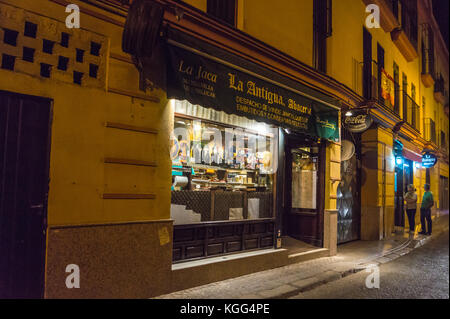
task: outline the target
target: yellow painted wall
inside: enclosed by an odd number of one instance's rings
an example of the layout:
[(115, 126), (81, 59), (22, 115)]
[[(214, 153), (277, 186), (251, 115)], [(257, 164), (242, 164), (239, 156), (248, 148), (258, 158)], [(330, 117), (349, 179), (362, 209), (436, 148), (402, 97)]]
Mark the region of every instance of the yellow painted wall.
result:
[(325, 190), (325, 209), (329, 209), (332, 210), (337, 209), (337, 190), (339, 183), (341, 179), (341, 163), (340, 165), (341, 157), (341, 145), (336, 143), (328, 143), (326, 153), (326, 175), (325, 179), (326, 183)]
[(311, 66), (313, 62), (312, 58), (313, 46), (313, 0), (292, 1), (290, 0), (266, 1), (256, 0), (244, 0), (244, 20), (243, 31), (272, 46), (279, 50), (284, 52), (306, 64)]
[[(328, 71), (329, 75), (335, 78), (350, 88), (354, 89), (358, 94), (362, 95), (362, 83), (356, 89), (355, 84), (355, 79), (353, 75), (353, 60), (359, 63), (363, 61), (363, 14), (365, 7), (362, 1), (352, 1), (333, 1), (332, 15), (333, 23), (333, 31), (332, 36), (327, 39), (328, 53)], [(361, 69), (362, 71), (362, 64), (358, 64)], [(362, 81), (362, 72), (359, 79)]]
[[(353, 59), (360, 63), (363, 61), (363, 29), (367, 15), (363, 1), (357, 0), (349, 1), (333, 1), (333, 34), (328, 40), (329, 49), (328, 56), (329, 75), (361, 94), (362, 84), (359, 83), (362, 81), (361, 73), (359, 78), (355, 78)], [(368, 30), (372, 36), (372, 59), (377, 62), (377, 44), (379, 43), (383, 48), (385, 52), (385, 68), (388, 74), (393, 75), (393, 63), (396, 62), (399, 67), (400, 75), (400, 85), (402, 85), (402, 73), (406, 73), (408, 80), (408, 95), (411, 95), (411, 82), (416, 86), (416, 103), (420, 104), (421, 99), (419, 90), (420, 80), (420, 63), (418, 58), (411, 62), (407, 62), (392, 40), (390, 33), (386, 33), (382, 28), (373, 28)], [(355, 90), (355, 82), (359, 81), (358, 86), (359, 90)], [(359, 72), (362, 72), (362, 64), (360, 64)], [(402, 107), (400, 107), (400, 114), (402, 114)], [(402, 100), (399, 105), (402, 106)]]
[[(282, 51), (308, 65), (313, 66), (313, 0), (291, 1), (287, 0), (273, 1), (247, 0), (238, 0), (237, 27), (247, 33)], [(363, 29), (367, 15), (364, 2), (360, 0), (346, 0), (344, 1), (333, 1), (332, 14), (332, 35), (327, 40), (327, 74), (362, 95)], [(421, 80), (421, 40), (422, 32), (418, 31), (418, 49), (419, 57), (411, 62), (407, 61), (393, 42), (390, 33), (385, 32), (382, 28), (368, 29), (372, 36), (373, 60), (377, 61), (377, 43), (381, 45), (385, 51), (385, 70), (393, 77), (393, 67), (394, 61), (399, 66), (400, 84), (402, 90), (402, 77), (403, 73), (407, 76), (408, 84), (407, 95), (412, 96), (411, 88), (413, 83), (416, 88), (415, 102), (420, 106), (420, 134), (424, 136), (424, 118), (431, 118), (436, 122), (437, 136), (438, 140), (441, 129), (445, 132), (448, 140), (448, 119), (443, 112), (443, 106), (437, 103), (434, 97), (434, 87), (425, 88)], [(206, 0), (187, 0), (186, 2), (201, 10), (206, 11)], [(436, 60), (436, 68), (448, 78), (448, 72), (443, 70), (440, 63)], [(403, 97), (400, 93), (399, 110), (401, 116), (403, 113)], [(425, 100), (425, 108), (423, 108), (423, 96)]]
[[(172, 111), (165, 100), (163, 92), (154, 91), (147, 94), (161, 99), (159, 103), (107, 92), (108, 88), (119, 89), (138, 94), (138, 75), (134, 65), (110, 57), (111, 53), (124, 56), (121, 49), (122, 27), (83, 14), (81, 27), (88, 32), (98, 32), (107, 38), (105, 88), (81, 88), (77, 85), (1, 70), (0, 84), (2, 89), (10, 91), (48, 97), (54, 100), (54, 110), (51, 157), (51, 179), (49, 199), (49, 224), (69, 224), (161, 219), (169, 217), (170, 162), (168, 152), (169, 131), (172, 119)], [(293, 1), (284, 0), (273, 2), (253, 0), (239, 1), (240, 29), (311, 66), (313, 42), (312, 36), (313, 0)], [(355, 84), (353, 60), (362, 62), (362, 30), (366, 15), (363, 1), (353, 0), (350, 6), (348, 1), (333, 1), (333, 34), (328, 40), (328, 66), (329, 74), (350, 88)], [(381, 44), (386, 52), (385, 61), (387, 72), (392, 74), (393, 60), (399, 65), (400, 75), (406, 72), (409, 83), (413, 82), (417, 89), (416, 103), (422, 105), (422, 95), (425, 96), (427, 106), (423, 113), (424, 117), (442, 116), (442, 106), (435, 102), (432, 88), (424, 89), (420, 83), (420, 58), (408, 63), (393, 43), (389, 34), (380, 29), (370, 29), (373, 39), (373, 56), (376, 60), (377, 43)], [(27, 8), (34, 13), (64, 22), (66, 15), (65, 8), (52, 2), (39, 2), (3, 0), (4, 3)], [(119, 122), (158, 129), (160, 133), (156, 136), (104, 128), (105, 121)], [(158, 169), (102, 163), (104, 157), (124, 157), (158, 162)], [(102, 193), (155, 193), (157, 200), (102, 200)], [(393, 205), (393, 180), (392, 167), (387, 166), (385, 205)], [(392, 136), (379, 131), (374, 138), (387, 144), (385, 158), (391, 158)], [(380, 205), (383, 200), (380, 185), (380, 172), (376, 171), (373, 187), (377, 189), (375, 205)], [(334, 208), (337, 183), (329, 180), (328, 188), (330, 196), (327, 208)], [(337, 163), (329, 163), (329, 179), (337, 179)], [(206, 0), (185, 1), (206, 12)], [(382, 166), (381, 143), (376, 148), (378, 156), (378, 167)], [(437, 187), (439, 174), (432, 174), (432, 187)], [(331, 159), (338, 148), (333, 145), (328, 153)], [(103, 14), (119, 21), (124, 19), (102, 11)], [(448, 135), (448, 127), (437, 120), (438, 127), (445, 129)], [(373, 199), (365, 198), (368, 203)]]
[[(169, 130), (173, 112), (166, 106), (165, 93), (156, 90), (146, 95), (160, 98), (160, 103), (153, 102), (121, 94), (108, 93), (106, 89), (118, 89), (128, 91), (130, 95), (143, 93), (138, 91), (138, 74), (134, 65), (111, 58), (109, 54), (119, 54), (126, 57), (121, 49), (122, 27), (82, 14), (81, 25), (83, 31), (99, 33), (108, 39), (103, 58), (106, 64), (104, 87), (92, 88), (40, 77), (39, 73), (30, 75), (0, 69), (0, 89), (13, 92), (46, 97), (53, 100), (53, 113), (50, 170), (50, 189), (48, 203), (48, 226), (166, 219), (170, 218), (170, 185)], [(36, 16), (45, 16), (62, 23), (66, 19), (65, 7), (48, 1), (6, 0), (2, 2), (26, 8)], [(104, 126), (107, 121), (154, 128), (159, 131), (157, 135), (107, 128)], [(158, 168), (103, 163), (105, 157), (113, 157), (158, 162)], [(157, 199), (131, 200), (102, 200), (103, 193), (129, 193), (133, 194), (148, 193), (155, 194)], [(78, 44), (77, 30), (73, 30), (72, 45), (73, 51)], [(3, 13), (9, 10), (1, 3)], [(52, 72), (56, 73), (54, 65)], [(19, 26), (23, 27), (22, 20)]]
[(207, 8), (207, 0), (187, 0), (183, 1), (190, 5), (196, 8), (205, 12), (206, 12)]

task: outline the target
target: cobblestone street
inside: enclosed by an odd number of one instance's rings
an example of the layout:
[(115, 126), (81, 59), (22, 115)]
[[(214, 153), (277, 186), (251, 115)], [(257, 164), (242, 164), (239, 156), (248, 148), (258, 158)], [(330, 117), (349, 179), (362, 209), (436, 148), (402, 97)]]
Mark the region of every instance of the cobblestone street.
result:
[(362, 272), (322, 286), (307, 292), (300, 294), (292, 298), (299, 299), (388, 299), (420, 299), (424, 298), (439, 299), (449, 299), (449, 271), (448, 267), (449, 255), (448, 231), (443, 233), (425, 245), (398, 259), (380, 266), (380, 289), (370, 289), (366, 288), (365, 283), (366, 277), (370, 274)]
[[(448, 284), (448, 262), (447, 264), (446, 273), (441, 274), (442, 266), (442, 260), (448, 260), (448, 213), (436, 219), (435, 233), (432, 237), (416, 236), (409, 238), (405, 235), (398, 235), (387, 241), (369, 242), (359, 241), (341, 245), (338, 250), (337, 256), (321, 258), (223, 281), (181, 291), (157, 297), (164, 299), (254, 299), (293, 298), (332, 298), (337, 297), (346, 298), (345, 291), (353, 291), (355, 285), (361, 290), (368, 274), (364, 270), (367, 265), (372, 264), (382, 265), (382, 269), (390, 274), (390, 276), (396, 277), (395, 264), (399, 267), (400, 273), (405, 273), (405, 267), (418, 267), (410, 271), (411, 275), (418, 278), (427, 271), (427, 267), (438, 267), (436, 274), (442, 275), (435, 278), (435, 282), (445, 280)], [(432, 260), (423, 265), (417, 265), (416, 261), (422, 258)], [(362, 294), (361, 297), (375, 298), (379, 296), (374, 292), (370, 294)], [(447, 291), (439, 289), (438, 296), (448, 296), (448, 287)], [(340, 282), (348, 283), (340, 294)], [(434, 259), (430, 259), (432, 254), (439, 264), (434, 265)], [(384, 278), (382, 282), (389, 282), (392, 280)], [(357, 294), (348, 294), (349, 299)], [(404, 282), (408, 282), (409, 278), (403, 278)], [(403, 296), (408, 296), (407, 289)], [(397, 259), (396, 264), (390, 262)], [(433, 239), (439, 237), (438, 241)]]

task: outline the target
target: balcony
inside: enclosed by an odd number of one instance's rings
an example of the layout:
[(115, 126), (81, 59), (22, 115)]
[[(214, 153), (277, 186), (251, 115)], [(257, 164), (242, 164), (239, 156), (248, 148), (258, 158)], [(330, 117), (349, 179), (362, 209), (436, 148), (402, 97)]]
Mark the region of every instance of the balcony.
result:
[(420, 108), (413, 99), (404, 92), (403, 95), (403, 120), (416, 130), (420, 132)]
[(363, 63), (363, 95), (365, 99), (369, 101), (378, 102), (379, 98), (379, 81), (378, 66), (376, 61), (373, 61), (369, 63)]
[(400, 26), (391, 31), (391, 37), (393, 41), (407, 61), (410, 62), (418, 57), (417, 47), (418, 37), (418, 33), (417, 2), (408, 0), (391, 0), (391, 5), (397, 16)]
[(400, 88), (399, 84), (395, 82), (393, 78), (382, 68), (379, 73), (380, 75), (379, 86), (380, 84), (379, 99), (379, 103), (385, 106), (399, 115), (400, 111)]
[(434, 39), (433, 32), (431, 28), (427, 23), (422, 26), (422, 71), (421, 78), (424, 85), (428, 88), (432, 86), (435, 82), (435, 71), (434, 48)]
[(436, 132), (436, 126), (434, 120), (430, 118), (425, 118), (424, 121), (424, 136), (425, 140), (426, 140), (433, 143), (437, 145)]
[(436, 80), (435, 82), (434, 89), (434, 95), (435, 99), (438, 103), (445, 104), (447, 94), (445, 90), (445, 83), (443, 78), (442, 75), (439, 75)]
[(379, 68), (376, 61), (372, 61), (370, 64), (363, 67), (363, 80), (364, 96), (367, 101), (375, 102), (394, 112), (398, 115), (400, 114), (400, 93), (399, 84), (395, 82), (392, 78), (383, 68)]

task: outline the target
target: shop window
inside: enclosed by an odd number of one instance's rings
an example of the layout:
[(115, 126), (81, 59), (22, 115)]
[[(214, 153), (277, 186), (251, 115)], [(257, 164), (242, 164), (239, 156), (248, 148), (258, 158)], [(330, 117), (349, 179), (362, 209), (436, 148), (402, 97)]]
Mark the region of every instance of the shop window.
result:
[(211, 15), (232, 26), (236, 26), (236, 12), (237, 6), (236, 4), (237, 0), (207, 0), (207, 13)]
[(294, 209), (298, 209), (315, 210), (317, 205), (317, 184), (318, 162), (318, 150), (313, 148), (309, 148), (292, 149), (292, 198), (291, 207)]
[(274, 185), (276, 173), (277, 131), (268, 125), (237, 116), (231, 115), (183, 102), (175, 101), (176, 113), (171, 151), (172, 163), (172, 197), (171, 216), (174, 220), (175, 225), (217, 221), (234, 221), (270, 218), (274, 218)]

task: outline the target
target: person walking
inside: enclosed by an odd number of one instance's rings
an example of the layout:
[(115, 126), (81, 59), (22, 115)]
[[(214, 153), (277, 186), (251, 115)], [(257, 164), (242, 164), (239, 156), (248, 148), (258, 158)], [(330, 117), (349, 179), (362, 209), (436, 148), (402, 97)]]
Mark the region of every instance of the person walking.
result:
[[(432, 231), (431, 207), (434, 205), (434, 200), (432, 192), (430, 190), (430, 185), (425, 183), (424, 187), (425, 193), (424, 191), (421, 207), (420, 213), (421, 223), (421, 230), (422, 230), (419, 234), (427, 235), (431, 235)], [(425, 221), (427, 222), (427, 226), (426, 228)]]
[(413, 184), (409, 184), (407, 187), (407, 191), (404, 196), (404, 200), (406, 201), (406, 211), (409, 223), (409, 228), (411, 233), (414, 233), (415, 229), (415, 217), (417, 209), (417, 194), (414, 192), (416, 191)]

